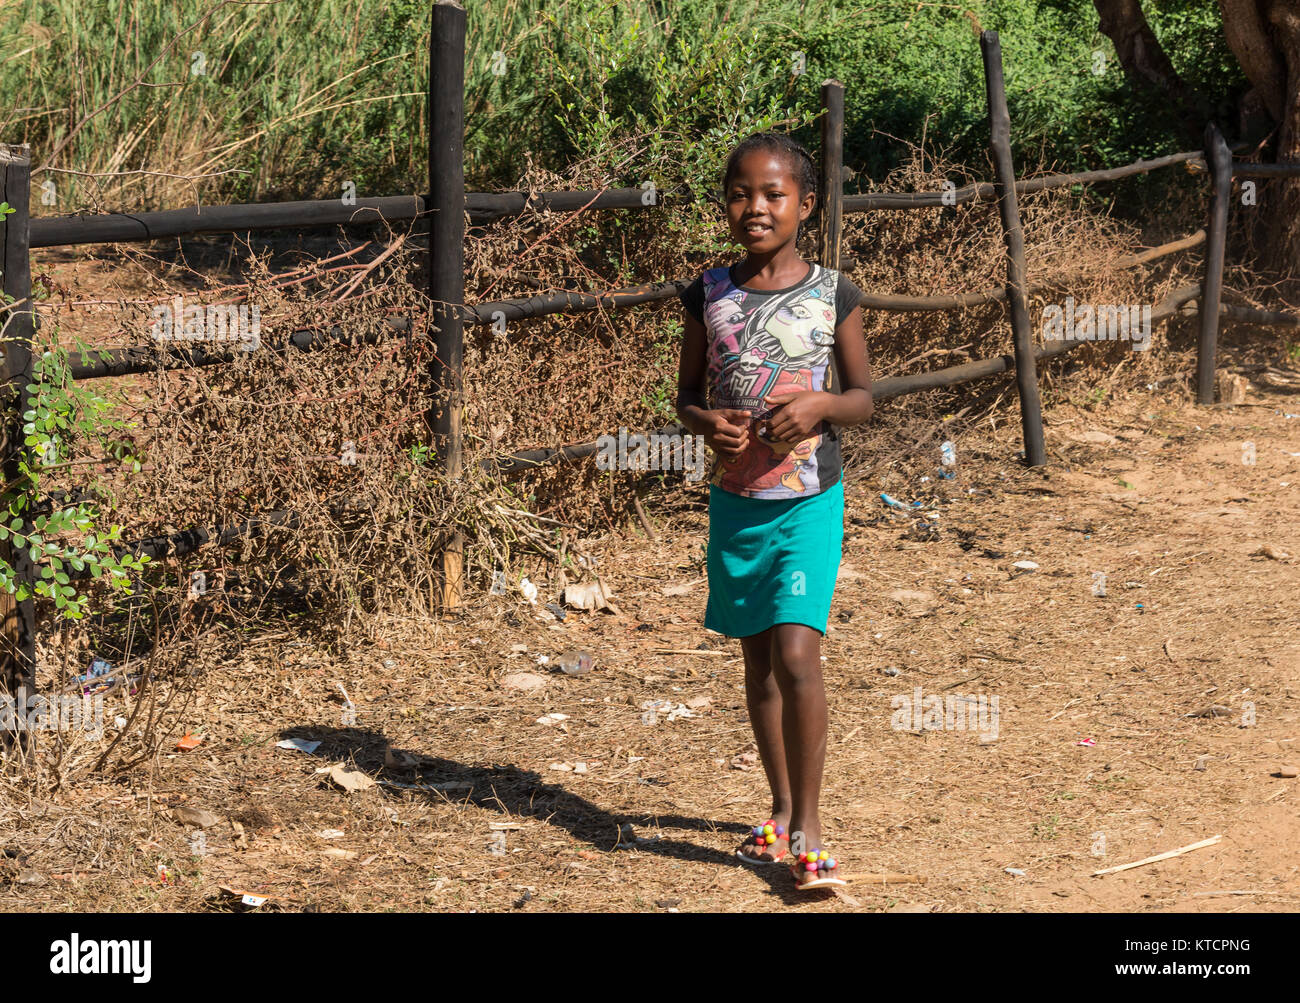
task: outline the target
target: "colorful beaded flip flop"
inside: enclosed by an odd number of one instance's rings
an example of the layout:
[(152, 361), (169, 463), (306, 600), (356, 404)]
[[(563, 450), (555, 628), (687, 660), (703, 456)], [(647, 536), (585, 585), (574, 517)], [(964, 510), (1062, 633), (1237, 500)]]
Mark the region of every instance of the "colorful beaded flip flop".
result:
[[(844, 886), (848, 883), (841, 878), (829, 876), (837, 866), (837, 861), (825, 850), (814, 850), (809, 852), (799, 854), (793, 867), (795, 874), (796, 888), (801, 891), (827, 887)], [(800, 881), (800, 873), (811, 876)]]
[[(783, 860), (789, 851), (787, 836), (784, 827), (777, 824), (770, 818), (764, 825), (752, 828), (751, 837), (761, 852), (769, 852), (774, 854), (774, 860), (765, 860), (753, 855), (744, 854), (740, 848), (735, 851), (735, 855), (745, 863), (756, 866), (766, 866), (779, 863)], [(779, 851), (771, 849), (778, 840), (787, 841), (787, 846)]]

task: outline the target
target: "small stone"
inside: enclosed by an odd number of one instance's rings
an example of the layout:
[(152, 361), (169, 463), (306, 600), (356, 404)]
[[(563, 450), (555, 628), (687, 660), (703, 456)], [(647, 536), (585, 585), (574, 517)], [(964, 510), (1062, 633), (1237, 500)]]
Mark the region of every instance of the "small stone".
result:
[(544, 726), (553, 727), (564, 721), (568, 720), (568, 715), (556, 712), (553, 712), (538, 718), (535, 723)]
[(545, 677), (538, 674), (526, 672), (505, 674), (501, 679), (501, 684), (504, 688), (525, 692), (532, 692), (544, 688), (548, 681)]
[(1300, 773), (1300, 768), (1294, 765), (1282, 765), (1278, 767), (1277, 775), (1282, 778), (1296, 778)]
[(1035, 571), (1039, 569), (1039, 565), (1033, 561), (1025, 560), (1015, 562), (1012, 566), (1013, 568), (1024, 571)]
[(199, 827), (205, 829), (217, 824), (220, 820), (217, 815), (202, 809), (181, 806), (173, 809), (173, 814), (178, 822)]
[(588, 772), (588, 764), (584, 762), (574, 763), (573, 770), (576, 774), (584, 774)]
[(369, 776), (361, 771), (349, 770), (340, 765), (334, 765), (328, 772), (330, 780), (349, 793), (365, 790), (375, 786), (375, 781)]
[(1026, 872), (1021, 869), (1009, 867), (1004, 868), (1005, 873), (1014, 876), (1019, 876), (1021, 877), (1026, 876)]
[(1231, 713), (1229, 707), (1222, 705), (1212, 705), (1186, 715), (1184, 717), (1193, 718), (1203, 718), (1227, 716)]

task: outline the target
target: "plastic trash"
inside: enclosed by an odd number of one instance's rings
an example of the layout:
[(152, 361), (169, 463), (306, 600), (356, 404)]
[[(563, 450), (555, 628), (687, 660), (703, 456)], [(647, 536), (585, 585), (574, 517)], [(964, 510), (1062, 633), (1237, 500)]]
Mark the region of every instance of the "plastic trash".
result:
[(557, 663), (564, 674), (571, 675), (582, 675), (590, 672), (593, 665), (593, 657), (591, 653), (585, 650), (567, 650), (558, 658)]
[(951, 466), (956, 464), (956, 455), (955, 446), (952, 441), (944, 441), (941, 445), (940, 449), (941, 463), (945, 466)]
[(896, 499), (885, 493), (881, 493), (880, 498), (886, 505), (892, 508), (906, 511), (913, 508), (919, 508), (923, 507), (921, 502), (904, 503)]
[(111, 663), (104, 659), (93, 658), (89, 670), (83, 674), (75, 677), (74, 682), (78, 685), (84, 687), (94, 681), (113, 682), (109, 674), (112, 669)]
[(310, 754), (314, 753), (321, 744), (321, 741), (311, 741), (300, 738), (287, 738), (276, 743), (277, 748), (302, 752)]
[(1023, 877), (1026, 876), (1026, 872), (1021, 869), (1009, 867), (1004, 868), (1004, 872), (1010, 875)]

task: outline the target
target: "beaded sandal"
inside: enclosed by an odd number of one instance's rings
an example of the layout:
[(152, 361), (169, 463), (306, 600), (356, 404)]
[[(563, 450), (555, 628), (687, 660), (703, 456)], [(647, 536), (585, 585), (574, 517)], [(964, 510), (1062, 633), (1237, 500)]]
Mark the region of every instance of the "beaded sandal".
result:
[(799, 854), (792, 868), (795, 877), (796, 887), (799, 891), (838, 886), (844, 886), (848, 883), (840, 878), (832, 876), (839, 863), (826, 851), (813, 850), (806, 853)]
[[(787, 834), (784, 827), (777, 824), (770, 818), (764, 825), (753, 828), (750, 836), (741, 847), (749, 844), (751, 839), (761, 852), (773, 853), (773, 859), (769, 860), (762, 859), (756, 855), (744, 854), (740, 848), (735, 851), (736, 856), (745, 863), (756, 866), (765, 866), (780, 863), (789, 851)], [(786, 842), (786, 846), (778, 851), (773, 848), (778, 841)]]

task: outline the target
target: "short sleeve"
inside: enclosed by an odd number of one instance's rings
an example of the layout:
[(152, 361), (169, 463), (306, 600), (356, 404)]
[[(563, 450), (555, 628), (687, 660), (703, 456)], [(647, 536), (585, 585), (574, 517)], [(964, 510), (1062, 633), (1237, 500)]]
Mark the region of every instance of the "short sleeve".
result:
[(686, 310), (703, 325), (705, 323), (703, 310), (704, 304), (704, 295), (703, 278), (699, 275), (694, 282), (679, 294), (679, 298)]
[(839, 272), (836, 293), (836, 324), (837, 328), (859, 304), (864, 297), (863, 291), (844, 273)]

